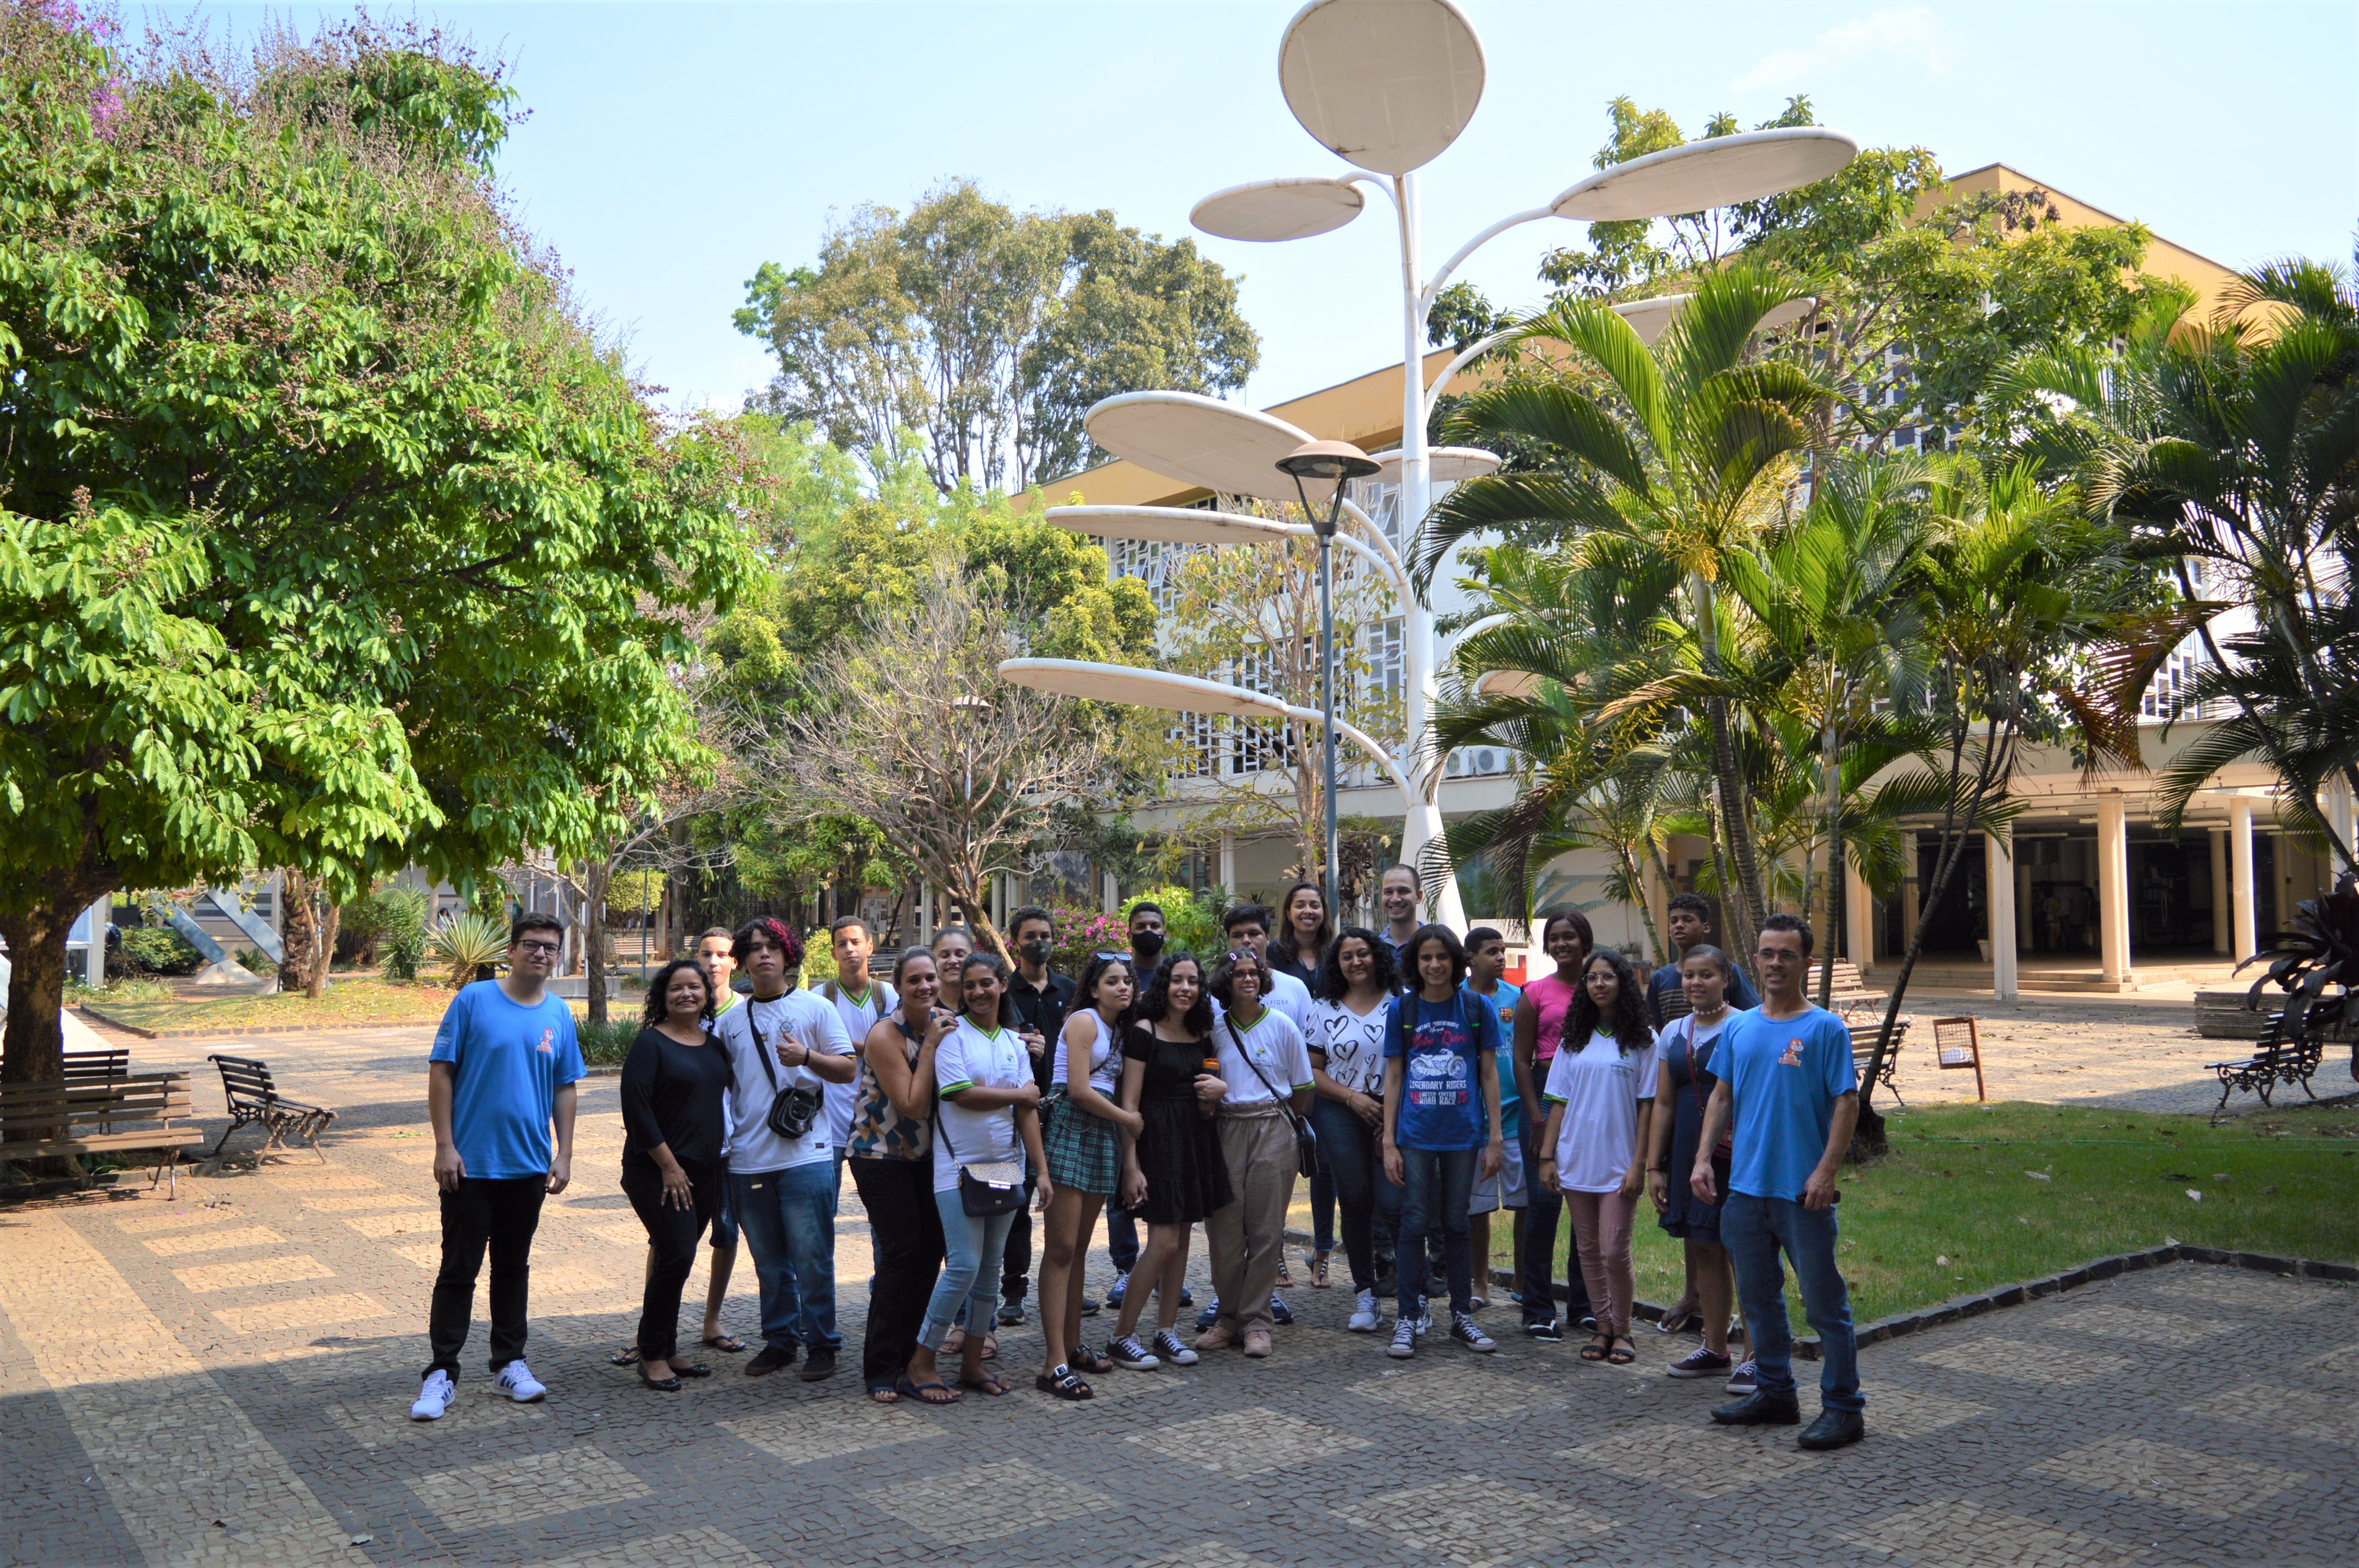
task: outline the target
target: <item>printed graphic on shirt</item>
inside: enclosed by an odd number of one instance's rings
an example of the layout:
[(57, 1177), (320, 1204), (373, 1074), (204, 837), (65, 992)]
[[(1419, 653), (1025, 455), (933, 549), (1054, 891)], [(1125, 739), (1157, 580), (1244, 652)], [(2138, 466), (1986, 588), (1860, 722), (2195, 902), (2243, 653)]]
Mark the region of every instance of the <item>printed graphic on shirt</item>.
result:
[(551, 1026), (543, 1029), (537, 1049), (538, 1054), (554, 1056), (556, 1048), (556, 1030)]
[(1471, 1040), (1465, 1028), (1455, 1017), (1419, 1022), (1416, 1028), (1407, 1067), (1407, 1104), (1415, 1107), (1456, 1107), (1470, 1104), (1474, 1092), (1473, 1058), (1470, 1053)]
[(1789, 1039), (1777, 1060), (1778, 1065), (1799, 1067), (1804, 1065), (1799, 1054), (1804, 1044), (1802, 1038), (1795, 1037)]

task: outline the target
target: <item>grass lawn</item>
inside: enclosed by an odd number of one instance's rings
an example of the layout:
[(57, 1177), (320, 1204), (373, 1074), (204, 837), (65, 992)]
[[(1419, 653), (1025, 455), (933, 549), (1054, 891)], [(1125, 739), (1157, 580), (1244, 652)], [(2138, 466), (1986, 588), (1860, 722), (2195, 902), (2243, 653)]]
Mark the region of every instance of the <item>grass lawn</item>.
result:
[(332, 1029), (436, 1023), (450, 1002), (452, 992), (429, 981), (398, 982), (371, 973), (337, 973), (330, 989), (317, 1000), (299, 995), (236, 996), (127, 1001), (96, 998), (93, 1005), (102, 1015), (126, 1025), (151, 1030), (216, 1030), (226, 1033), (260, 1027), (304, 1027)]
[[(2095, 1259), (2172, 1241), (2347, 1262), (2359, 1261), (2359, 1103), (2247, 1115), (2213, 1130), (2202, 1119), (2011, 1102), (1923, 1108), (1889, 1117), (1890, 1152), (1870, 1164), (1847, 1168), (1843, 1179), (1841, 1256), (1857, 1322), (2077, 1266)], [(1643, 1205), (1633, 1248), (1639, 1299), (1667, 1304), (1681, 1292), (1681, 1243), (1663, 1233)], [(1509, 1267), (1512, 1247), (1504, 1216), (1494, 1217), (1493, 1266)], [(1309, 1228), (1307, 1193), (1299, 1186), (1292, 1225)], [(1560, 1223), (1559, 1280), (1564, 1278), (1570, 1219)], [(1797, 1333), (1806, 1332), (1798, 1294), (1788, 1303)]]

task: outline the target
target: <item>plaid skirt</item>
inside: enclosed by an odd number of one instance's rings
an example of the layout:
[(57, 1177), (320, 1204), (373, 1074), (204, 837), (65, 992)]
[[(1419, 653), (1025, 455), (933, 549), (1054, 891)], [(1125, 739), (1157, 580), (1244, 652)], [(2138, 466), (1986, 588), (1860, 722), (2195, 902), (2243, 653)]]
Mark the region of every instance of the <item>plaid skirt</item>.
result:
[(1098, 1195), (1112, 1195), (1117, 1189), (1120, 1167), (1119, 1134), (1115, 1124), (1082, 1110), (1059, 1090), (1044, 1108), (1043, 1145), (1049, 1178), (1059, 1187)]

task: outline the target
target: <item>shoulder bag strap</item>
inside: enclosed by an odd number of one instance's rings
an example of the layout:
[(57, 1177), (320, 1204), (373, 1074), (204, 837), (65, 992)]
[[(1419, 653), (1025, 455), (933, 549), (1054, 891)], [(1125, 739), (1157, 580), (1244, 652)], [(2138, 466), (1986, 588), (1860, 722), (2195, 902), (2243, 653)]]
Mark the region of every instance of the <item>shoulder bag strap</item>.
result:
[(761, 1064), (775, 1096), (780, 1090), (771, 1057), (775, 1047), (775, 1039), (766, 1042), (753, 1010), (755, 999), (748, 997), (745, 1003), (746, 1026), (755, 1042), (757, 1059)]

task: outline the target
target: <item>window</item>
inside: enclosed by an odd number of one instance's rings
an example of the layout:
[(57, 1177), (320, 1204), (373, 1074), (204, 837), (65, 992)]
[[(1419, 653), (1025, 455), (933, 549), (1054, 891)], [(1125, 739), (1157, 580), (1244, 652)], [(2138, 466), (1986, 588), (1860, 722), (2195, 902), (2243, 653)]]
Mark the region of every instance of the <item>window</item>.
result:
[(2158, 721), (2201, 719), (2201, 704), (2192, 694), (2202, 663), (2200, 648), (2185, 643), (2166, 659), (2145, 692), (2141, 703), (2141, 718)]

